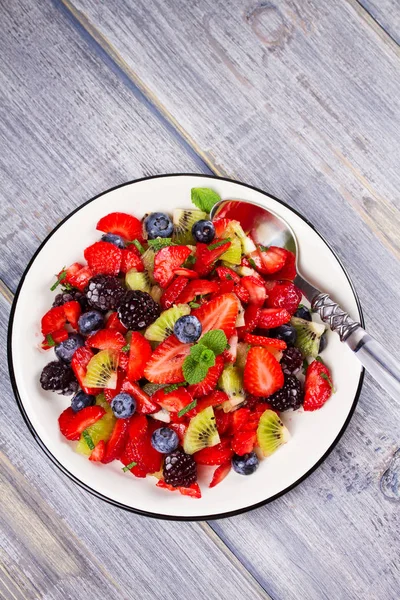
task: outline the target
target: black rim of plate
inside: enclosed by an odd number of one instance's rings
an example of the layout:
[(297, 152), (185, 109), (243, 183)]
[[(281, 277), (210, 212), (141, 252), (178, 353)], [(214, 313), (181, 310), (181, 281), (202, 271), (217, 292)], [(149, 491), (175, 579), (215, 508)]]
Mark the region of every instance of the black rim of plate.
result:
[(206, 179), (215, 179), (230, 182), (258, 192), (285, 206), (309, 225), (319, 236), (328, 247), (337, 260), (347, 278), (355, 298), (360, 317), (360, 323), (364, 327), (364, 319), (360, 301), (351, 279), (341, 261), (324, 237), (320, 234), (309, 220), (283, 201), (256, 187), (229, 178), (212, 175), (193, 173), (171, 173), (145, 177), (120, 184), (97, 195), (76, 208), (55, 227), (39, 246), (29, 262), (22, 276), (15, 294), (11, 309), (8, 331), (7, 349), (8, 353), (8, 364), (11, 383), (18, 407), (32, 435), (43, 451), (60, 470), (79, 486), (96, 497), (110, 504), (130, 512), (157, 519), (177, 521), (204, 521), (232, 517), (259, 508), (275, 500), (292, 490), (313, 473), (326, 459), (338, 443), (345, 431), (353, 415), (359, 399), (363, 383), (365, 370), (361, 369), (359, 384), (350, 410), (346, 420), (334, 441), (322, 457), (303, 475), (297, 481), (273, 496), (257, 503), (232, 511), (201, 516), (174, 516), (144, 511), (126, 505), (105, 496), (89, 486), (74, 475), (60, 463), (45, 445), (34, 428), (26, 412), (19, 393), (14, 371), (12, 353), (12, 336), (14, 316), (19, 296), (26, 277), (37, 256), (49, 240), (64, 223), (85, 206), (106, 194), (122, 187), (147, 180), (170, 177), (202, 177)]

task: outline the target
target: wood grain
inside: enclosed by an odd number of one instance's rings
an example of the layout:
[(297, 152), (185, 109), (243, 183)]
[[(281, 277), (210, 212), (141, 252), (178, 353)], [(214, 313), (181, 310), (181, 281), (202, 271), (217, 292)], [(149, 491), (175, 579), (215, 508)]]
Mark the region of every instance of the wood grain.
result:
[(364, 9), (372, 16), (396, 43), (400, 44), (400, 8), (397, 0), (359, 0)]

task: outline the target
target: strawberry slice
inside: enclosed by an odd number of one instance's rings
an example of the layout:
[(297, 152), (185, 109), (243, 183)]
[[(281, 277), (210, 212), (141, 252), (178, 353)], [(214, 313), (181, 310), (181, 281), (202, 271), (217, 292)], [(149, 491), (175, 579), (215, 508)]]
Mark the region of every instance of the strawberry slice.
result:
[(196, 483), (191, 484), (189, 487), (174, 487), (168, 484), (166, 484), (164, 480), (159, 480), (156, 485), (157, 487), (171, 491), (179, 491), (181, 495), (187, 496), (195, 498), (201, 498), (201, 491), (199, 485)]
[(169, 411), (177, 413), (188, 405), (193, 401), (192, 395), (185, 388), (181, 387), (177, 389), (167, 393), (165, 393), (163, 388), (159, 390), (152, 396), (152, 400), (156, 402), (163, 408)]
[(93, 334), (88, 337), (85, 343), (87, 347), (101, 350), (110, 349), (119, 350), (126, 344), (125, 339), (122, 334), (114, 330), (110, 329), (105, 329), (97, 332)]
[(214, 298), (224, 294), (232, 293), (234, 289), (235, 285), (233, 281), (231, 280), (226, 280), (219, 282), (218, 289), (213, 293), (212, 298)]
[(138, 463), (134, 467), (130, 469), (131, 473), (138, 477), (144, 477), (149, 473), (155, 473), (161, 470), (163, 455), (154, 449), (151, 443), (151, 437), (153, 432), (160, 426), (158, 422), (148, 422), (145, 433), (132, 438), (129, 438), (124, 451), (121, 456), (120, 461), (126, 466), (133, 462)]
[(187, 246), (181, 245), (179, 246), (168, 246), (163, 248), (156, 253), (154, 261), (154, 278), (163, 288), (167, 287), (172, 280), (174, 275), (174, 271), (182, 265), (191, 253), (191, 250)]
[(184, 423), (169, 423), (168, 427), (172, 429), (177, 433), (180, 443), (184, 443), (183, 442), (187, 429), (187, 425)]
[(252, 276), (246, 276), (241, 278), (241, 284), (247, 291), (249, 295), (249, 299), (248, 302), (253, 305), (260, 307), (264, 304), (267, 294), (264, 284), (256, 278)]
[(150, 343), (141, 333), (134, 331), (131, 337), (129, 357), (129, 362), (127, 372), (128, 379), (132, 382), (136, 381), (142, 378), (144, 374), (144, 369), (152, 353), (152, 349)]
[(153, 353), (144, 370), (144, 375), (151, 383), (179, 383), (185, 381), (182, 369), (183, 363), (190, 352), (191, 344), (182, 344), (173, 334), (159, 345)]
[(239, 301), (235, 295), (233, 293), (229, 294), (224, 294), (217, 297), (204, 304), (193, 312), (192, 314), (198, 318), (202, 325), (202, 330), (203, 334), (213, 329), (222, 329), (229, 338), (235, 332), (235, 325), (239, 309)]
[(244, 314), (245, 326), (237, 328), (238, 335), (241, 340), (247, 332), (251, 332), (257, 327), (261, 313), (261, 309), (255, 305), (249, 305), (246, 309)]
[(130, 270), (134, 269), (138, 272), (144, 272), (144, 266), (143, 262), (141, 258), (137, 253), (137, 252), (131, 249), (123, 249), (122, 252), (120, 271), (125, 274)]
[(89, 457), (90, 462), (91, 461), (100, 462), (103, 460), (105, 453), (106, 445), (104, 440), (100, 440), (95, 447)]
[[(231, 243), (227, 241), (216, 248), (211, 249), (205, 244), (199, 242), (196, 246), (196, 262), (194, 266), (195, 270), (202, 276), (206, 275), (210, 273), (212, 269), (214, 264), (223, 253), (230, 247)], [(222, 240), (216, 240), (210, 246), (212, 247), (214, 243), (217, 243)]]
[(248, 290), (243, 285), (239, 284), (234, 286), (234, 292), (241, 302), (245, 304), (249, 303), (250, 298), (250, 294)]
[(69, 440), (78, 440), (85, 429), (98, 421), (105, 414), (105, 410), (100, 406), (96, 405), (84, 408), (76, 413), (69, 407), (62, 412), (58, 420), (61, 433)]
[(86, 393), (92, 395), (96, 395), (102, 391), (101, 389), (93, 388), (89, 388), (84, 386), (83, 382), (85, 378), (88, 364), (94, 354), (88, 347), (82, 346), (77, 349), (74, 354), (71, 362), (71, 366), (82, 390)]
[(244, 386), (247, 391), (255, 396), (260, 396), (267, 397), (282, 388), (284, 384), (284, 377), (281, 366), (274, 356), (265, 348), (261, 347), (251, 347), (248, 353), (244, 373)]
[(193, 458), (197, 464), (206, 465), (220, 465), (228, 461), (232, 458), (233, 452), (230, 446), (230, 440), (227, 438), (218, 444), (212, 447), (208, 447), (201, 450), (193, 454)]
[(143, 240), (143, 231), (141, 222), (136, 218), (128, 214), (119, 212), (115, 212), (109, 214), (102, 218), (100, 220), (97, 224), (96, 229), (106, 233), (112, 233), (120, 236), (126, 240), (131, 241), (136, 239), (142, 242)]
[(148, 425), (148, 421), (145, 415), (140, 415), (136, 413), (131, 417), (129, 425), (128, 432), (129, 439), (134, 440), (138, 440), (143, 437), (146, 433)]
[(231, 461), (227, 461), (219, 466), (217, 468), (214, 472), (212, 479), (209, 485), (210, 488), (214, 487), (224, 480), (229, 473), (231, 469)]
[(118, 365), (119, 369), (125, 373), (127, 371), (129, 363), (129, 353), (121, 351), (119, 355), (119, 361)]
[(286, 349), (287, 345), (283, 340), (256, 335), (246, 334), (244, 337), (244, 341), (253, 346), (263, 346), (269, 348), (275, 348), (279, 350), (283, 350)]
[(227, 218), (219, 218), (215, 220), (213, 220), (215, 231), (216, 238), (221, 238), (226, 230), (231, 224), (235, 222), (234, 220)]
[(51, 308), (43, 317), (41, 321), (41, 328), (43, 335), (47, 335), (59, 330), (63, 328), (66, 322), (66, 318), (63, 306)]
[(122, 384), (121, 388), (121, 392), (126, 392), (132, 395), (135, 399), (137, 404), (136, 409), (137, 413), (142, 414), (151, 414), (158, 411), (159, 407), (141, 387), (136, 383), (125, 380)]
[(215, 365), (209, 369), (207, 374), (204, 380), (199, 383), (191, 385), (187, 388), (189, 393), (195, 398), (201, 397), (211, 393), (216, 388), (218, 381), (223, 369), (224, 364), (224, 360), (222, 355), (218, 355), (216, 359)]
[(293, 281), (297, 275), (296, 266), (296, 258), (294, 253), (286, 250), (286, 261), (283, 267), (277, 272), (271, 275), (266, 275), (265, 279), (272, 280), (288, 280)]
[(180, 276), (186, 277), (189, 279), (197, 279), (200, 275), (195, 271), (191, 269), (181, 267), (177, 269), (174, 272), (175, 275)]
[(187, 412), (185, 416), (188, 418), (192, 418), (197, 414), (210, 406), (214, 407), (221, 404), (229, 399), (228, 395), (224, 391), (215, 390), (208, 395), (200, 398), (194, 408)]
[(70, 301), (63, 305), (64, 312), (66, 319), (71, 326), (76, 330), (78, 330), (78, 320), (81, 314), (81, 306), (78, 301)]
[(103, 241), (100, 241), (93, 244), (84, 250), (84, 255), (89, 267), (93, 274), (101, 274), (118, 275), (121, 266), (122, 254), (122, 250), (114, 245)]
[(268, 290), (268, 296), (266, 302), (266, 306), (273, 308), (284, 308), (292, 315), (297, 309), (302, 298), (302, 292), (291, 282), (284, 282), (276, 283), (272, 288)]
[[(67, 339), (68, 339), (68, 332), (67, 330), (63, 328), (49, 334), (55, 344), (58, 344)], [(49, 345), (47, 337), (45, 337), (41, 345), (43, 349), (47, 350), (54, 346), (53, 344)]]
[(260, 310), (259, 320), (257, 325), (259, 328), (268, 329), (277, 327), (286, 323), (291, 320), (291, 315), (286, 309), (274, 308), (265, 308)]
[(322, 407), (332, 394), (333, 388), (331, 374), (327, 366), (318, 360), (314, 360), (307, 368), (305, 382), (305, 394), (303, 407), (305, 411), (313, 411)]
[(84, 291), (93, 275), (94, 274), (88, 266), (84, 266), (78, 271), (74, 274), (69, 277), (67, 276), (66, 280), (74, 287), (80, 290), (80, 291)]
[(229, 434), (231, 429), (232, 423), (232, 416), (234, 412), (225, 413), (223, 410), (214, 410), (216, 422), (217, 429), (220, 437), (224, 435)]
[[(72, 264), (64, 271), (66, 272), (65, 281), (66, 282), (71, 284), (71, 278), (75, 276), (80, 270), (84, 268), (84, 265), (80, 263), (77, 262)], [(59, 274), (58, 272), (58, 277), (60, 277), (63, 271), (62, 270)]]
[(264, 269), (263, 273), (271, 274), (275, 273), (282, 269), (285, 264), (287, 257), (287, 251), (283, 248), (278, 247), (274, 246), (270, 246), (268, 249), (264, 250), (259, 246), (258, 250)]
[[(125, 375), (123, 371), (119, 370), (118, 369), (117, 380), (117, 381), (115, 389), (108, 388), (104, 388), (103, 391), (106, 400), (110, 403), (115, 396), (120, 393), (122, 385), (125, 380)], [(120, 357), (122, 353), (120, 353)], [(120, 363), (119, 366), (120, 368)]]
[(202, 296), (216, 292), (219, 288), (219, 284), (216, 282), (203, 279), (197, 279), (189, 282), (188, 284), (177, 298), (176, 303), (181, 304), (187, 303), (195, 299), (196, 296)]
[(219, 279), (224, 280), (232, 280), (235, 284), (239, 284), (240, 282), (240, 276), (234, 271), (228, 267), (224, 266), (220, 266), (216, 268), (217, 276), (218, 274)]
[(257, 435), (256, 431), (240, 431), (233, 436), (232, 443), (232, 451), (240, 456), (252, 452), (257, 441)]
[(223, 354), (224, 361), (233, 363), (236, 361), (237, 355), (238, 336), (239, 335), (235, 334), (228, 339), (229, 348), (224, 351)]
[(104, 455), (102, 459), (102, 463), (107, 463), (111, 462), (116, 459), (119, 459), (125, 447), (128, 437), (128, 432), (130, 419), (117, 419), (110, 437), (106, 444)]
[(160, 301), (161, 307), (165, 310), (172, 307), (181, 293), (189, 283), (188, 277), (178, 276), (167, 288), (162, 295)]
[(117, 312), (112, 312), (107, 319), (105, 327), (108, 329), (112, 329), (124, 334), (127, 332), (127, 328), (122, 324), (118, 317), (118, 316)]

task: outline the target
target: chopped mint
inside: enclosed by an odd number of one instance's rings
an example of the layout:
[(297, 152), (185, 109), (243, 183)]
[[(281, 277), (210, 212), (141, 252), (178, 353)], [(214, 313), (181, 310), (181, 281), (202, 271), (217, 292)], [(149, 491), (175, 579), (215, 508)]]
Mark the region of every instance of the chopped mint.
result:
[(261, 244), (260, 243), (259, 248), (261, 252), (265, 252), (268, 251), (269, 247), (267, 246), (265, 246)]
[(322, 373), (320, 374), (321, 378), (322, 378), (327, 381), (331, 389), (332, 393), (336, 392), (335, 391), (335, 389), (329, 376), (325, 373)]
[(248, 258), (249, 263), (253, 269), (257, 269), (257, 266), (253, 258)]
[(226, 349), (227, 345), (227, 338), (223, 330), (218, 329), (207, 332), (200, 340), (200, 343), (210, 349), (215, 355), (219, 355)]
[(303, 370), (304, 374), (305, 374), (308, 367), (309, 366), (308, 363), (307, 359), (304, 359), (303, 362), (303, 368), (302, 366)]
[(323, 364), (324, 364), (324, 363), (323, 359), (319, 356), (318, 356), (314, 359), (317, 361)]
[(193, 302), (189, 302), (189, 306), (193, 309), (199, 308), (201, 305), (199, 303), (192, 301)]
[(180, 382), (182, 383), (172, 384), (167, 386), (162, 389), (164, 389), (164, 393), (167, 394), (177, 389), (186, 385), (186, 382)]
[(55, 283), (50, 287), (50, 291), (55, 291), (56, 289), (66, 277), (67, 276), (67, 272), (64, 267), (63, 269), (57, 277), (57, 279)]
[(128, 352), (130, 349), (130, 344), (128, 343), (122, 347), (121, 350), (123, 352)]
[(90, 435), (87, 430), (84, 430), (82, 434), (90, 450), (94, 450), (95, 446), (95, 445)]
[(231, 242), (231, 238), (226, 238), (224, 239), (219, 241), (215, 243), (208, 245), (207, 248), (209, 250), (213, 250), (229, 242)]
[(172, 238), (155, 238), (157, 239), (148, 240), (148, 244), (154, 251), (158, 251), (165, 247), (169, 246), (173, 246), (177, 245), (173, 242), (172, 243)]
[(129, 471), (130, 470), (138, 464), (136, 462), (132, 462), (122, 468), (122, 471), (125, 472)]
[(52, 347), (56, 345), (56, 344), (51, 334), (47, 334), (49, 335), (46, 335), (46, 342), (49, 347)]
[(135, 246), (140, 253), (140, 254), (144, 254), (145, 250), (143, 246), (140, 242), (139, 240), (132, 240), (134, 241), (127, 242), (127, 244), (131, 244), (135, 245)]
[(178, 417), (182, 417), (185, 414), (191, 410), (196, 407), (197, 403), (197, 399), (194, 399), (194, 400), (183, 408), (178, 412)]
[(185, 263), (186, 265), (190, 266), (195, 264), (197, 259), (196, 258), (193, 254), (190, 254), (186, 260)]
[(191, 200), (194, 205), (202, 211), (209, 213), (213, 207), (221, 198), (218, 193), (213, 190), (209, 188), (202, 188), (191, 188)]

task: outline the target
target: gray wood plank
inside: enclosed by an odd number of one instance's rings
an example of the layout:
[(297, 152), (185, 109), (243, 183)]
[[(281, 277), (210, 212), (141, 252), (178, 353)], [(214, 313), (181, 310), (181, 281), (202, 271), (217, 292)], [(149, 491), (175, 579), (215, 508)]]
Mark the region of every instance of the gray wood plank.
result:
[(363, 7), (391, 37), (395, 41), (400, 45), (400, 6), (398, 0), (358, 0)]
[[(381, 337), (394, 353), (399, 344), (395, 326), (400, 296), (399, 178), (399, 56), (397, 46), (351, 2), (322, 3), (287, 1), (277, 3), (243, 3), (202, 0), (190, 5), (180, 0), (167, 3), (124, 2), (112, 7), (89, 0), (63, 0), (78, 20), (153, 101), (217, 172), (233, 175), (275, 193), (307, 215), (331, 242), (348, 267), (361, 296), (369, 329)], [(359, 407), (344, 438), (322, 468), (289, 495), (251, 514), (212, 525), (275, 599), (365, 598), (391, 600), (398, 597), (400, 534), (398, 503), (387, 500), (379, 490), (379, 480), (400, 441), (398, 410), (392, 401), (367, 377)]]

